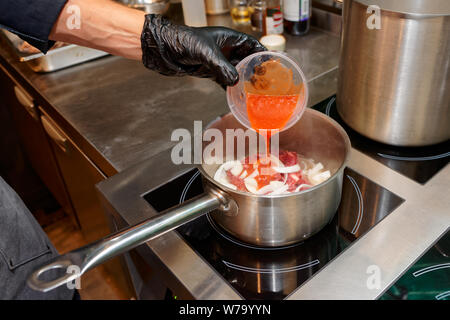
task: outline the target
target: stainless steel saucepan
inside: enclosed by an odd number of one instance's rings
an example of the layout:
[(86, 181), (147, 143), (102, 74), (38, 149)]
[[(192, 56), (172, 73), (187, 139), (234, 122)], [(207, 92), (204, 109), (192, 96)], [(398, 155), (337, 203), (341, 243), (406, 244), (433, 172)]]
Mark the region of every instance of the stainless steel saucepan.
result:
[[(338, 123), (318, 111), (307, 109), (301, 119), (292, 127), (279, 135), (280, 150), (296, 151), (303, 156), (320, 161), (332, 174), (328, 180), (305, 191), (283, 195), (264, 196), (233, 190), (220, 184), (213, 179), (219, 164), (202, 164), (199, 169), (203, 176), (205, 193), (170, 209), (141, 223), (109, 236), (103, 239), (51, 260), (31, 274), (28, 283), (31, 288), (45, 292), (72, 281), (87, 271), (111, 258), (134, 248), (198, 217), (209, 212), (216, 223), (240, 240), (259, 246), (273, 247), (286, 245), (301, 241), (320, 231), (334, 216), (339, 205), (341, 197), (343, 174), (351, 148), (349, 139), (346, 133)], [(211, 123), (209, 128), (219, 129), (225, 138), (225, 129), (245, 129), (230, 113)], [(81, 271), (77, 273), (66, 273), (59, 278), (51, 281), (45, 281), (39, 278), (46, 271), (59, 268), (64, 270), (71, 265), (77, 265)], [(227, 155), (224, 146), (224, 159)]]

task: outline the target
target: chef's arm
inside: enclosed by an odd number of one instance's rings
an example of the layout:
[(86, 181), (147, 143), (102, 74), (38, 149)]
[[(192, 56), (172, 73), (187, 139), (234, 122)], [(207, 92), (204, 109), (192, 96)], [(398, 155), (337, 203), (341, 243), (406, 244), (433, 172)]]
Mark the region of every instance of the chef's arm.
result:
[[(41, 4), (49, 5), (51, 1), (56, 1), (63, 7), (58, 12), (57, 20), (51, 27), (48, 38), (54, 41), (61, 41), (98, 49), (117, 55), (136, 60), (141, 60), (146, 67), (167, 76), (180, 76), (189, 75), (199, 77), (209, 78), (224, 86), (230, 86), (236, 84), (238, 80), (238, 74), (234, 66), (241, 60), (252, 53), (267, 50), (256, 39), (246, 34), (225, 27), (207, 27), (197, 28), (174, 24), (163, 16), (151, 14), (145, 15), (142, 11), (131, 9), (110, 0), (66, 0), (40, 0)], [(36, 0), (17, 0), (23, 2)], [(46, 18), (45, 14), (41, 14), (42, 18)], [(7, 0), (10, 4), (14, 0)], [(49, 16), (54, 17), (54, 12)], [(42, 49), (46, 50), (47, 45)]]
[(140, 38), (144, 23), (145, 17), (145, 13), (141, 11), (132, 9), (109, 0), (68, 0), (62, 10), (49, 35), (49, 39), (59, 41), (80, 45), (105, 51), (112, 54), (136, 60), (142, 60), (142, 55), (141, 42)]

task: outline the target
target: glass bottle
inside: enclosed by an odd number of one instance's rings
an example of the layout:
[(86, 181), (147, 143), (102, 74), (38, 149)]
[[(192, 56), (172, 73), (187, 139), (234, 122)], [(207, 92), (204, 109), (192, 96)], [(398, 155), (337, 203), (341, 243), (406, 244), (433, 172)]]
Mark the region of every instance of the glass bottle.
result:
[(257, 31), (262, 32), (264, 31), (264, 23), (266, 7), (266, 1), (264, 0), (252, 0), (249, 2), (249, 6), (251, 25), (253, 31)]
[(250, 23), (250, 17), (247, 0), (230, 0), (230, 11), (232, 19), (235, 24), (241, 25), (245, 25)]
[(281, 11), (281, 0), (266, 0), (265, 18), (263, 21), (263, 32), (265, 35), (270, 34), (283, 34), (283, 15)]
[(286, 32), (293, 35), (302, 35), (307, 34), (310, 28), (311, 12), (311, 0), (283, 0), (283, 5), (284, 25)]

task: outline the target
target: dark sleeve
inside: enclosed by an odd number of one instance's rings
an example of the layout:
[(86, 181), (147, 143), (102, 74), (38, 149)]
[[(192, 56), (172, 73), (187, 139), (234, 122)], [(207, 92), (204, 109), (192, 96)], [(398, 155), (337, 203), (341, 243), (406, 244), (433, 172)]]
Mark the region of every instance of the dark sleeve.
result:
[(54, 42), (47, 39), (54, 24), (67, 0), (0, 0), (0, 28), (4, 28), (16, 34), (21, 38), (40, 50), (45, 53), (50, 49)]

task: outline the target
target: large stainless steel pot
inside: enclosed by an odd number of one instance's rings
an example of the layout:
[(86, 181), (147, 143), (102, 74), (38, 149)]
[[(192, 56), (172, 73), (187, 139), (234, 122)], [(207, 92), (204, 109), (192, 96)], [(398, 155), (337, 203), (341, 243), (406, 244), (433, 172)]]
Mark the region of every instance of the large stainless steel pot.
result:
[[(315, 110), (307, 109), (299, 122), (279, 135), (280, 149), (294, 151), (321, 162), (333, 174), (328, 180), (321, 184), (304, 191), (287, 195), (259, 196), (230, 189), (217, 183), (213, 178), (219, 164), (204, 164), (198, 167), (204, 178), (205, 193), (176, 207), (169, 209), (150, 219), (91, 244), (50, 261), (32, 274), (28, 281), (30, 287), (42, 291), (47, 291), (74, 280), (88, 270), (117, 255), (132, 249), (204, 214), (213, 211), (212, 216), (216, 223), (236, 237), (246, 242), (261, 246), (282, 246), (303, 240), (318, 232), (333, 218), (339, 205), (341, 197), (343, 173), (350, 150), (350, 141), (342, 127), (329, 117)], [(226, 137), (226, 129), (245, 129), (230, 113), (211, 123), (209, 127), (220, 130)], [(73, 265), (78, 266), (80, 272), (65, 274), (56, 280), (46, 281), (38, 278), (46, 271), (57, 268), (65, 269)], [(224, 146), (223, 158), (229, 157)], [(235, 154), (233, 149), (228, 152)]]
[[(420, 146), (438, 143), (450, 139), (450, 1), (446, 0), (344, 0), (342, 34), (337, 97), (337, 106), (339, 114), (347, 124), (358, 132), (376, 141), (399, 146)], [(376, 12), (367, 8), (372, 5), (380, 7), (380, 29), (368, 29), (367, 22), (372, 23)]]

